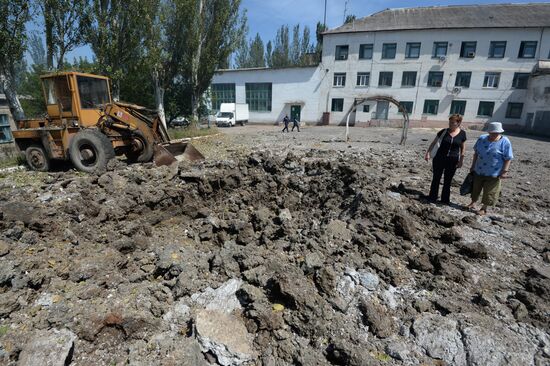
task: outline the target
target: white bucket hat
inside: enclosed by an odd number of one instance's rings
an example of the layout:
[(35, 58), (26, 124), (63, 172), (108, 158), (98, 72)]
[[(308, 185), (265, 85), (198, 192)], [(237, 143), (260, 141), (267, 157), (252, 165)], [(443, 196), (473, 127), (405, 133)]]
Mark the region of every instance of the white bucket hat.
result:
[(487, 132), (490, 133), (503, 133), (504, 131), (502, 127), (502, 123), (500, 122), (489, 122), (487, 126)]

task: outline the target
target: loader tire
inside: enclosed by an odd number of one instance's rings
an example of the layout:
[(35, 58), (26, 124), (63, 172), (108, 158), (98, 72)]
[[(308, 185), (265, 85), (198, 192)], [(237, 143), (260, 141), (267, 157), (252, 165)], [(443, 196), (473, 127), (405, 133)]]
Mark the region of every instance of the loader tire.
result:
[(137, 162), (141, 163), (150, 162), (153, 158), (154, 153), (153, 146), (146, 138), (144, 134), (140, 131), (135, 131), (133, 137), (134, 142), (132, 147), (133, 149), (125, 153), (127, 160), (132, 163)]
[(43, 146), (37, 144), (33, 144), (26, 148), (25, 152), (25, 156), (27, 163), (32, 170), (45, 172), (49, 170), (50, 166), (50, 160), (47, 155)]
[(97, 130), (81, 130), (71, 140), (69, 148), (69, 155), (72, 163), (78, 170), (89, 173), (100, 173), (106, 171), (108, 161), (115, 157), (115, 152), (111, 142), (107, 136)]

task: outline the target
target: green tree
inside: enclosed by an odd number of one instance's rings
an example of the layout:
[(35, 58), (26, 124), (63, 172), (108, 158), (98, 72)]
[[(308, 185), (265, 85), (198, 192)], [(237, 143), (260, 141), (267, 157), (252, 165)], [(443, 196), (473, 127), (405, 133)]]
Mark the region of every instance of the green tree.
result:
[(184, 46), (184, 38), (187, 34), (184, 23), (192, 21), (187, 16), (188, 6), (192, 5), (193, 0), (174, 0), (160, 3), (154, 0), (149, 0), (141, 11), (143, 18), (146, 22), (143, 42), (144, 48), (143, 61), (152, 80), (155, 104), (161, 122), (166, 127), (165, 104), (165, 94), (178, 77), (178, 71), (183, 58)]
[(265, 54), (263, 42), (258, 32), (253, 40), (252, 38), (249, 42), (243, 39), (240, 43), (235, 56), (235, 64), (236, 68), (243, 68), (262, 67), (266, 66)]
[[(111, 78), (113, 89), (113, 96), (115, 100), (120, 100), (122, 84), (126, 83), (125, 79), (135, 80), (135, 76), (130, 74), (135, 71), (144, 72), (142, 65), (138, 65), (142, 56), (142, 44), (146, 30), (146, 26), (150, 23), (147, 19), (148, 15), (141, 10), (157, 9), (157, 2), (131, 0), (127, 1), (121, 0), (92, 0), (89, 15), (89, 25), (86, 31), (86, 39), (94, 53), (98, 72)], [(148, 84), (136, 84), (140, 93), (144, 93), (143, 86)], [(121, 95), (126, 98), (125, 94)]]
[(265, 58), (267, 67), (273, 67), (273, 48), (271, 40), (270, 42), (269, 40), (266, 46)]
[(40, 76), (47, 73), (46, 64), (34, 63), (27, 72), (26, 71), (18, 88), (18, 93), (26, 97), (20, 101), (25, 112), (27, 118), (39, 118), (46, 114), (46, 109)]
[(239, 15), (240, 0), (186, 0), (192, 4), (185, 8), (187, 21), (183, 24), (185, 28), (182, 33), (184, 40), (184, 55), (182, 64), (181, 75), (185, 81), (189, 84), (191, 92), (191, 108), (194, 119), (198, 118), (198, 110), (203, 95), (210, 85), (214, 73), (234, 51), (245, 35), (246, 23), (246, 14)]
[(300, 43), (300, 65), (307, 65), (316, 64), (316, 61), (311, 59), (311, 54), (315, 51), (311, 44), (310, 35), (310, 29), (306, 26), (303, 31), (302, 37)]
[(283, 25), (278, 29), (272, 53), (272, 67), (286, 67), (291, 65), (290, 59), (289, 48), (289, 30), (287, 25)]
[(293, 27), (292, 42), (290, 48), (290, 65), (299, 65), (301, 62), (301, 45), (300, 30), (300, 26), (301, 25), (297, 24)]
[(11, 113), (15, 120), (25, 119), (25, 115), (17, 94), (17, 78), (26, 48), (27, 40), (27, 35), (25, 31), (25, 25), (31, 19), (27, 0), (0, 0), (0, 88), (5, 94)]
[(44, 47), (43, 42), (41, 37), (35, 33), (30, 35), (28, 42), (28, 50), (34, 65), (42, 65), (45, 67), (47, 63), (46, 58), (46, 51)]
[(250, 67), (251, 61), (250, 47), (248, 42), (244, 39), (239, 43), (239, 45), (235, 53), (235, 65), (237, 69), (247, 68)]
[(356, 16), (351, 14), (349, 15), (347, 15), (344, 21), (344, 24), (348, 24), (354, 22), (356, 20)]
[(292, 41), (289, 40), (289, 27), (286, 25), (279, 27), (273, 47), (271, 41), (267, 43), (266, 54), (266, 62), (269, 67), (284, 67), (301, 66), (315, 64), (317, 60), (312, 60), (311, 55), (314, 51), (310, 38), (310, 29), (306, 26), (300, 34), (300, 24), (296, 24), (292, 30)]
[(250, 67), (265, 67), (266, 64), (264, 52), (264, 44), (258, 32), (250, 44)]
[(317, 41), (315, 47), (315, 57), (317, 62), (321, 62), (322, 55), (323, 35), (323, 31), (324, 33), (327, 29), (326, 25), (325, 25), (320, 22), (318, 22), (316, 26), (316, 39)]
[(38, 0), (38, 5), (43, 14), (46, 38), (47, 60), (48, 68), (54, 68), (53, 61), (55, 57), (55, 67), (58, 71), (64, 69), (65, 57), (67, 53), (84, 44), (85, 40), (86, 31), (90, 24), (89, 11), (89, 0)]

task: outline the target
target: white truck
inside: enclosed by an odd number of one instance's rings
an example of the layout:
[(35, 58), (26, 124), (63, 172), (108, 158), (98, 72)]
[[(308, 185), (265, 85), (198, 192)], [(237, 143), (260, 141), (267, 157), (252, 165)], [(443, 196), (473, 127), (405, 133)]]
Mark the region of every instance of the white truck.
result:
[(248, 104), (228, 103), (221, 103), (219, 112), (216, 115), (216, 123), (218, 127), (225, 126), (229, 127), (234, 126), (238, 123), (242, 125), (241, 126), (248, 122), (249, 116), (249, 111)]

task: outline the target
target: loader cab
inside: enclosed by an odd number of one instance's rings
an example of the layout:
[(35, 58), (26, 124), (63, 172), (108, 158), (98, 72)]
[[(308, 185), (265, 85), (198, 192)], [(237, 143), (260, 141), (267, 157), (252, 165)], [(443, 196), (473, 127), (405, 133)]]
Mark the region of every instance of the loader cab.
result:
[(63, 119), (75, 121), (81, 126), (86, 127), (95, 125), (102, 113), (101, 110), (105, 104), (111, 103), (111, 99), (108, 78), (100, 76), (74, 72), (65, 72), (41, 76), (48, 115), (53, 121), (59, 121), (60, 124)]

